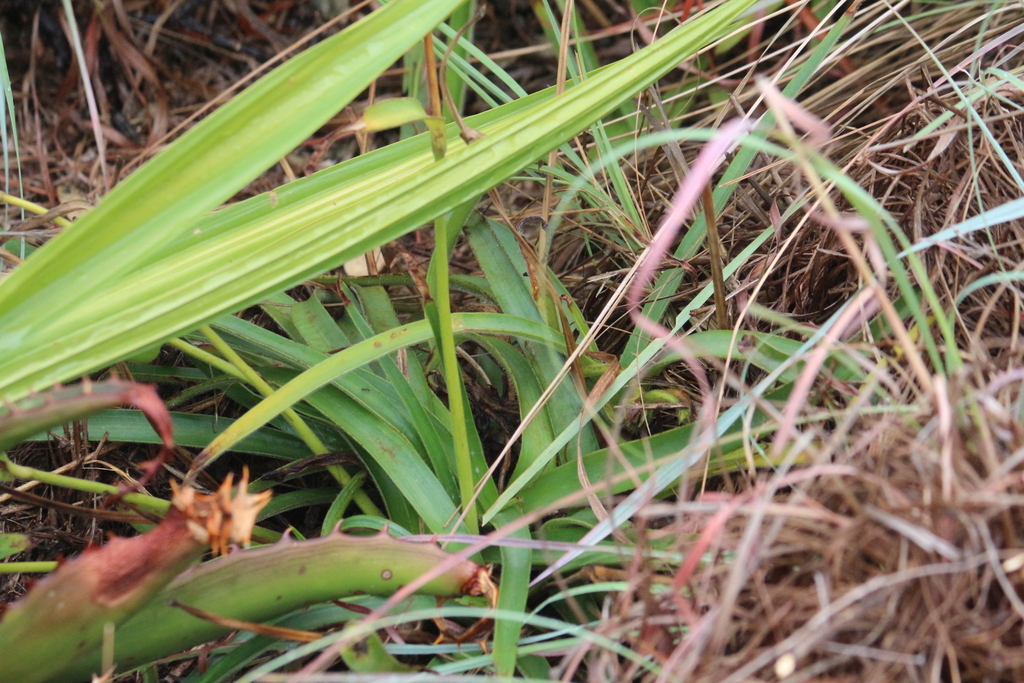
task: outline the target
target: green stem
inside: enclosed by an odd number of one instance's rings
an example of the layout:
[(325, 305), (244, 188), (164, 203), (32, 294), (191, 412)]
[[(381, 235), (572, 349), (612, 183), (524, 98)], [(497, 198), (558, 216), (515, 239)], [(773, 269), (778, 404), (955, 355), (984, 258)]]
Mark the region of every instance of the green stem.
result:
[[(211, 342), (221, 355), (237, 369), (245, 380), (265, 397), (274, 393), (274, 389), (252, 367), (248, 365), (234, 349), (228, 344), (209, 326), (204, 326), (199, 329)], [(291, 407), (281, 413), (285, 419), (296, 431), (299, 436), (315, 455), (325, 454), (329, 452), (326, 446), (297, 413)], [(347, 483), (347, 478), (343, 483)]]
[[(430, 571), (436, 577), (416, 591), (420, 594), (448, 597), (479, 594), (484, 590), (485, 570), (470, 560), (459, 561), (435, 545), (399, 541), (384, 534), (368, 537), (356, 537), (337, 533), (306, 541), (286, 541), (260, 549), (240, 551), (196, 567), (172, 581), (141, 610), (120, 625), (114, 639), (115, 657), (121, 672), (225, 636), (231, 628), (198, 619), (170, 604), (171, 600), (228, 618), (261, 623), (309, 605), (360, 594), (388, 596)], [(86, 680), (101, 667), (101, 653), (95, 650), (80, 652), (77, 661), (49, 683), (68, 683)], [(16, 680), (4, 677), (4, 665), (13, 666), (17, 658), (1, 657), (0, 680)]]
[[(28, 210), (33, 213), (40, 215), (47, 213), (47, 209), (32, 202), (0, 191), (0, 203), (13, 205)], [(55, 217), (52, 222), (61, 227), (68, 228), (73, 225), (68, 219), (61, 217)]]
[(11, 573), (44, 573), (52, 571), (59, 565), (54, 561), (39, 561), (37, 562), (18, 562), (0, 563), (0, 574)]
[(215, 355), (201, 349), (181, 339), (173, 339), (168, 342), (169, 345), (182, 352), (231, 376), (246, 382), (246, 376), (237, 369), (234, 365)]
[[(271, 396), (275, 391), (244, 359), (209, 326), (204, 326), (199, 329), (221, 354), (247, 382), (255, 388), (265, 397)], [(306, 444), (315, 455), (328, 454), (329, 450), (326, 446), (298, 414), (291, 407), (281, 413), (286, 421), (295, 429), (297, 434)], [(353, 500), (365, 514), (384, 518), (383, 512), (378, 508), (364, 491), (360, 490), (354, 496)], [(329, 465), (327, 469), (344, 488), (353, 477), (342, 465)]]
[(447, 217), (441, 216), (435, 220), (435, 245), (431, 294), (437, 313), (437, 328), (435, 332), (438, 336), (451, 416), (451, 425), (461, 503), (464, 509), (465, 523), (472, 534), (478, 533), (478, 519), (476, 507), (473, 501), (475, 485), (466, 420), (466, 411), (461, 374), (457, 358), (452, 321), (447, 257), (448, 227)]
[[(84, 480), (16, 464), (9, 459), (6, 454), (0, 453), (0, 471), (5, 471), (16, 479), (34, 481), (73, 490), (102, 495), (112, 495), (120, 493), (118, 487), (98, 482)], [(170, 506), (169, 501), (156, 497), (138, 493), (128, 493), (120, 497), (123, 501), (145, 511), (161, 516), (165, 515)], [(265, 542), (272, 542), (278, 540), (282, 534), (260, 527), (254, 527), (253, 538)], [(1, 564), (5, 569), (12, 564)], [(49, 569), (37, 570), (40, 571), (49, 571)]]
[[(98, 482), (88, 481), (16, 464), (10, 460), (4, 455), (0, 455), (0, 470), (4, 470), (14, 477), (20, 479), (37, 481), (41, 483), (58, 486), (69, 489), (90, 493), (106, 495), (117, 494), (120, 490), (114, 486)], [(170, 505), (168, 501), (148, 495), (135, 493), (128, 493), (123, 496), (124, 501), (144, 510), (161, 515), (165, 514)]]

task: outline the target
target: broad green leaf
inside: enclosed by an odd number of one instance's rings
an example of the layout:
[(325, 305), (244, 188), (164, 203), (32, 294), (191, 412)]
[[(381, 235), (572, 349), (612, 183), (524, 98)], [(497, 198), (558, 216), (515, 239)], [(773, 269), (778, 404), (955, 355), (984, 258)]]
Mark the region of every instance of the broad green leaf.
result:
[(292, 340), (301, 340), (302, 336), (293, 320), (292, 311), (297, 302), (285, 292), (278, 292), (266, 295), (260, 303), (261, 307)]
[[(367, 452), (379, 467), (375, 479), (382, 473), (393, 481), (432, 533), (446, 533), (451, 530), (450, 522), (456, 518), (454, 504), (439, 481), (407, 438), (387, 421), (374, 416), (332, 385), (318, 390), (306, 398), (307, 402), (350, 434)], [(281, 371), (281, 376), (273, 379), (284, 380), (285, 374)]]
[[(453, 500), (459, 496), (452, 455), (452, 440), (450, 430), (450, 419), (443, 423), (436, 418), (437, 413), (447, 415), (447, 410), (427, 384), (425, 375), (416, 353), (407, 347), (404, 372), (391, 355), (382, 355), (378, 361), (413, 421), (417, 434), (437, 476)], [(368, 318), (372, 315), (376, 322), (373, 329), (383, 332), (402, 327), (392, 307), (391, 301), (384, 289), (379, 287), (357, 288), (359, 298), (366, 308)], [(353, 319), (361, 320), (361, 316), (351, 315)], [(372, 336), (372, 331), (367, 329), (367, 336)], [(435, 413), (429, 409), (436, 405)]]
[(403, 97), (379, 101), (366, 108), (358, 122), (352, 126), (355, 131), (377, 132), (417, 122), (425, 123), (428, 130), (435, 159), (440, 159), (444, 157), (447, 146), (446, 127), (443, 118), (428, 115), (419, 101), (410, 97)]
[(338, 491), (334, 488), (304, 488), (298, 490), (281, 493), (276, 493), (269, 503), (259, 513), (256, 521), (261, 521), (290, 510), (318, 505), (330, 505), (336, 498)]
[[(521, 352), (500, 338), (481, 335), (476, 335), (472, 338), (485, 349), (499, 364), (514, 388), (519, 407), (520, 417), (524, 417), (538, 401), (543, 390), (533, 367)], [(532, 463), (554, 437), (548, 407), (544, 406), (523, 432), (517, 463), (513, 473), (513, 478)]]
[[(300, 343), (294, 342), (249, 322), (233, 317), (220, 319), (216, 325), (231, 345), (236, 347), (243, 356), (253, 353), (253, 362), (269, 365), (280, 364), (299, 370), (304, 370), (325, 361), (329, 356)], [(371, 372), (364, 362), (334, 379), (334, 383), (352, 398), (376, 415), (385, 418), (405, 433), (414, 434), (414, 428), (410, 417), (396, 394), (396, 390), (383, 378)]]
[[(504, 312), (545, 323), (544, 316), (532, 294), (527, 266), (517, 241), (509, 229), (493, 221), (488, 221), (470, 225), (467, 231), (471, 246), (494, 290), (496, 299)], [(577, 422), (582, 406), (582, 400), (574, 387), (566, 383), (559, 386), (547, 408), (553, 428), (560, 429), (569, 424)], [(564, 361), (564, 356), (553, 353), (551, 349), (527, 346), (524, 352), (536, 371), (539, 382), (545, 386), (555, 378)], [(581, 430), (581, 447), (588, 451), (598, 447), (592, 431), (588, 426)]]
[(204, 214), (226, 200), (295, 147), (363, 91), (383, 71), (455, 9), (463, 0), (396, 0), (336, 35), (305, 51), (276, 68), (197, 125), (118, 186), (97, 207), (6, 278), (0, 290), (0, 312), (11, 324), (37, 314), (41, 307), (65, 308), (90, 298), (96, 292), (128, 276), (139, 262), (159, 251)]
[(315, 296), (311, 296), (308, 300), (295, 303), (291, 310), (291, 320), (302, 339), (308, 345), (315, 350), (324, 353), (329, 353), (347, 345), (349, 342), (325, 307)]

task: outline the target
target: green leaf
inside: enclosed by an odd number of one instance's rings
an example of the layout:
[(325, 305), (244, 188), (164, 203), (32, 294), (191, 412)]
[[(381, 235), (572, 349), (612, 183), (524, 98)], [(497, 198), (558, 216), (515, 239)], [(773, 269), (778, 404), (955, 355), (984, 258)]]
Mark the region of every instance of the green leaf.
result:
[(382, 673), (386, 672), (405, 673), (415, 673), (417, 669), (400, 663), (400, 662), (387, 652), (381, 639), (377, 632), (371, 632), (362, 640), (342, 649), (340, 653), (343, 660), (350, 671), (361, 673)]
[(456, 8), (464, 0), (395, 0), (335, 36), (292, 57), (191, 129), (188, 133), (122, 182), (94, 209), (6, 278), (0, 290), (0, 314), (10, 323), (34, 314), (48, 303), (65, 310), (129, 275), (137, 264), (160, 250), (204, 214), (229, 198), (300, 143), (371, 84), (373, 80)]
[[(306, 398), (307, 402), (343, 429), (364, 448), (380, 469), (376, 474), (383, 473), (392, 480), (405, 499), (409, 502), (433, 533), (446, 533), (450, 531), (449, 525), (455, 514), (455, 506), (443, 487), (408, 438), (389, 422), (375, 416), (336, 388), (331, 386), (320, 389)], [(276, 379), (281, 379), (285, 376), (280, 370)]]
[(282, 513), (299, 508), (331, 504), (337, 496), (337, 488), (304, 488), (275, 495), (271, 500), (259, 513), (257, 521), (261, 521)]
[(9, 533), (5, 534), (0, 534), (0, 559), (17, 554), (31, 547), (31, 543), (28, 537), (24, 534)]
[[(501, 576), (497, 608), (507, 614), (523, 613), (527, 605), (532, 557), (532, 551), (528, 548), (517, 548), (501, 546)], [(495, 621), (493, 652), (496, 672), (499, 677), (513, 676), (517, 658), (517, 648), (523, 623), (514, 619), (502, 618)], [(519, 510), (507, 510), (495, 517), (495, 526), (499, 526), (516, 522), (522, 512)], [(529, 540), (531, 536), (529, 529), (524, 527), (512, 532), (509, 537)]]
[[(427, 383), (425, 374), (416, 352), (406, 347), (404, 373), (391, 355), (382, 356), (378, 361), (409, 414), (423, 448), (432, 465), (435, 473), (454, 501), (458, 496), (458, 486), (455, 475), (452, 438), (448, 411)], [(373, 321), (373, 329), (381, 333), (401, 327), (387, 294), (382, 287), (363, 287), (355, 290), (366, 309), (367, 317)], [(360, 317), (355, 313), (350, 317), (358, 321)]]
[(440, 159), (444, 157), (447, 146), (444, 118), (428, 115), (419, 100), (409, 97), (402, 97), (379, 101), (366, 108), (359, 122), (352, 125), (353, 129), (369, 132), (378, 132), (416, 122), (422, 122), (427, 126), (435, 159)]
[[(471, 245), (495, 293), (495, 297), (504, 312), (545, 324), (544, 316), (532, 294), (526, 264), (518, 243), (509, 228), (489, 220), (483, 223), (471, 225), (467, 230)], [(568, 384), (561, 384), (546, 407), (553, 428), (560, 429), (570, 424), (579, 423), (578, 417), (582, 409), (582, 400), (574, 387)], [(559, 372), (564, 361), (564, 355), (555, 353), (549, 348), (538, 348), (528, 345), (524, 350), (527, 359), (535, 369), (539, 382), (543, 385), (549, 384)], [(580, 432), (582, 449), (589, 450), (598, 447), (591, 428), (585, 427)]]
[(325, 515), (321, 528), (321, 536), (325, 536), (332, 532), (344, 517), (344, 513), (350, 503), (355, 493), (361, 486), (366, 477), (366, 472), (359, 472), (349, 481), (337, 495), (332, 502), (330, 507)]
[[(413, 344), (421, 343), (433, 337), (427, 321), (420, 321), (372, 337), (335, 354), (294, 378), (247, 413), (208, 446), (207, 452), (215, 456), (299, 401), (321, 387), (340, 380), (348, 373), (381, 357)], [(480, 313), (453, 314), (451, 321), (456, 334), (471, 331), (525, 336), (557, 345), (559, 340), (547, 326), (505, 315)], [(351, 391), (352, 399), (368, 399), (374, 392)], [(387, 422), (394, 422), (393, 410), (383, 412), (391, 418)], [(338, 423), (345, 429), (346, 423)], [(277, 336), (267, 333), (263, 336)]]
[[(581, 458), (591, 484), (605, 482), (608, 489), (596, 492), (598, 496), (615, 494), (634, 489), (637, 482), (646, 480), (653, 471), (653, 465), (674, 457), (692, 438), (692, 424), (670, 429), (650, 437), (620, 444), (613, 453), (608, 449), (602, 449), (585, 455)], [(581, 491), (582, 487), (579, 476), (577, 462), (573, 461), (557, 467), (539, 476), (523, 489), (519, 496), (526, 513), (542, 509), (571, 494)], [(745, 452), (740, 448), (743, 437), (740, 432), (721, 437), (715, 451), (725, 451), (724, 456), (711, 458), (709, 465), (712, 472), (729, 471), (745, 464)], [(766, 421), (764, 414), (758, 411), (750, 424), (756, 428)], [(765, 466), (769, 464), (764, 458), (755, 457), (756, 466)], [(577, 496), (577, 506), (587, 505), (586, 497)]]
[(329, 353), (348, 345), (349, 341), (325, 307), (315, 296), (311, 296), (308, 300), (294, 304), (291, 309), (291, 319), (297, 331), (301, 336), (301, 340), (317, 351), (324, 353)]
[(145, 411), (160, 432), (158, 443), (166, 443), (171, 431), (166, 409), (151, 386), (121, 381), (116, 379), (95, 383), (84, 382), (73, 386), (61, 387), (24, 399), (18, 403), (0, 407), (0, 452), (7, 450), (21, 442), (54, 427), (85, 418), (100, 411), (122, 405), (133, 404)]
[[(710, 330), (687, 335), (686, 340), (697, 357), (715, 357), (723, 359), (746, 359), (755, 366), (769, 372), (774, 371), (799, 353), (802, 342), (773, 334), (765, 333), (746, 332), (734, 337), (731, 330)], [(834, 351), (829, 355), (836, 367), (835, 376), (842, 381), (862, 381), (867, 376), (863, 368), (841, 351)], [(793, 382), (803, 369), (803, 362), (788, 368), (779, 375), (779, 382)], [(670, 354), (651, 366), (649, 372), (656, 373), (663, 364), (679, 361), (678, 355)]]
[[(474, 334), (473, 339), (486, 350), (499, 364), (513, 385), (519, 406), (520, 418), (524, 417), (538, 401), (542, 393), (543, 389), (534, 369), (523, 353), (499, 338)], [(544, 406), (523, 432), (517, 464), (513, 473), (513, 478), (530, 465), (551, 441), (554, 437), (549, 411), (550, 404)]]

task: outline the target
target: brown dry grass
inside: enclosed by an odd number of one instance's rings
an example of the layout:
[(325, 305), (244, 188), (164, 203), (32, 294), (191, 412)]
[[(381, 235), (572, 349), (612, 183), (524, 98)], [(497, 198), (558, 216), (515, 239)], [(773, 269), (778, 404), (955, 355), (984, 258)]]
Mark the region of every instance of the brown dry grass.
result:
[[(1013, 221), (925, 251), (923, 262), (944, 307), (954, 312), (959, 353), (966, 366), (952, 378), (933, 366), (932, 388), (917, 384), (898, 341), (866, 331), (855, 347), (874, 358), (873, 376), (890, 392), (891, 404), (872, 405), (866, 390), (816, 384), (791, 447), (809, 467), (761, 473), (751, 481), (730, 479), (729, 492), (709, 493), (697, 502), (652, 503), (634, 521), (649, 539), (671, 539), (684, 559), (682, 567), (656, 567), (689, 597), (651, 590), (651, 563), (638, 558), (629, 589), (610, 602), (601, 632), (657, 656), (663, 666), (661, 677), (639, 673), (610, 652), (594, 651), (585, 660), (589, 680), (766, 681), (1016, 681), (1024, 678), (1024, 558), (1020, 535), (1024, 482), (1019, 470), (1024, 451), (1021, 291), (1011, 283), (984, 286), (957, 303), (957, 294), (986, 274), (1021, 271), (1022, 223)], [(947, 70), (968, 57), (976, 47), (1021, 26), (1021, 12), (1003, 5), (981, 36), (949, 35), (986, 17), (976, 6), (892, 28), (848, 53), (858, 69), (813, 92), (802, 104), (834, 125), (836, 137), (827, 154), (886, 208), (913, 243), (1022, 195), (1011, 168), (1021, 169), (1021, 91), (1005, 87), (975, 100), (976, 119), (961, 114), (912, 146), (907, 141), (958, 102), (955, 94), (925, 92), (943, 73), (916, 43), (915, 34), (933, 47)], [(733, 293), (757, 292), (759, 303), (804, 322), (821, 323), (860, 286), (855, 268), (833, 229), (802, 214), (739, 277)], [(750, 176), (780, 202), (807, 191), (808, 180), (794, 167), (772, 161)], [(742, 247), (764, 224), (742, 195), (723, 217), (728, 244)], [(1022, 61), (1014, 39), (980, 59), (980, 65), (1019, 70)], [(751, 318), (740, 329), (765, 325)], [(738, 100), (753, 103), (754, 92)]]
[[(652, 538), (673, 538), (684, 557), (695, 551), (694, 534), (706, 534), (710, 543), (703, 567), (690, 574), (677, 569), (672, 577), (693, 598), (645, 597), (647, 583), (617, 597), (607, 629), (617, 635), (631, 633), (635, 647), (656, 649), (665, 666), (667, 680), (717, 681), (774, 680), (791, 662), (797, 671), (784, 680), (915, 681), (1015, 681), (1024, 676), (1024, 615), (1021, 534), (1024, 481), (1018, 469), (1024, 447), (1024, 428), (1013, 409), (1021, 400), (1021, 371), (975, 366), (942, 391), (898, 412), (850, 414), (846, 433), (830, 433), (828, 443), (809, 444), (804, 455), (816, 464), (792, 472), (762, 475), (740, 494), (708, 494), (703, 501), (650, 505), (638, 519)], [(589, 664), (607, 672), (621, 665), (604, 653)], [(1020, 368), (1020, 352), (1011, 359)]]

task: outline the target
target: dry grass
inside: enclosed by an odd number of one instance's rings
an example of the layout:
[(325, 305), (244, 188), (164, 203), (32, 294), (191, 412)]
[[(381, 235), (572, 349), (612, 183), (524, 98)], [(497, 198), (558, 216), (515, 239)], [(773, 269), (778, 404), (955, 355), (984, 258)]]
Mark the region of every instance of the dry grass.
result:
[[(660, 680), (736, 683), (743, 681), (1016, 681), (1024, 677), (1024, 563), (1020, 534), (1024, 485), (1019, 469), (1024, 454), (1021, 290), (1010, 281), (982, 287), (957, 302), (958, 293), (988, 274), (1019, 271), (1023, 260), (1020, 221), (1012, 221), (923, 252), (929, 278), (946, 310), (954, 311), (962, 370), (952, 378), (934, 374), (931, 389), (916, 384), (899, 343), (887, 336), (868, 337), (854, 346), (874, 357), (873, 377), (890, 391), (891, 405), (873, 405), (868, 391), (819, 384), (801, 413), (805, 421), (790, 447), (808, 467), (762, 473), (750, 481), (731, 479), (728, 490), (685, 501), (649, 504), (634, 522), (648, 539), (672, 539), (684, 559), (681, 567), (653, 567), (639, 556), (627, 590), (608, 603), (601, 631), (657, 656), (664, 668)], [(1021, 165), (1021, 93), (1005, 86), (982, 95), (933, 133), (910, 145), (912, 137), (959, 102), (949, 88), (929, 91), (943, 70), (920, 49), (916, 36), (933, 47), (946, 70), (990, 40), (998, 45), (978, 59), (978, 68), (1021, 69), (1017, 40), (998, 41), (1024, 19), (1016, 8), (990, 15), (985, 32), (949, 34), (985, 19), (981, 7), (968, 7), (891, 28), (847, 53), (859, 68), (812, 92), (802, 103), (834, 126), (836, 137), (827, 154), (889, 211), (913, 243), (1020, 196), (1023, 188), (1011, 175)], [(833, 229), (803, 213), (779, 232), (777, 241), (752, 260), (733, 288), (737, 302), (754, 295), (759, 303), (803, 322), (821, 323), (860, 287), (857, 271)], [(745, 190), (721, 218), (734, 253), (762, 228), (753, 189)], [(807, 192), (807, 180), (797, 169), (772, 161), (749, 177), (779, 203)], [(641, 675), (609, 652), (594, 652), (584, 660), (589, 680), (620, 680)], [(652, 592), (651, 572), (657, 569), (683, 592)], [(708, 279), (700, 257), (692, 262), (701, 271), (694, 288)], [(762, 324), (751, 318), (741, 328)], [(753, 103), (753, 91), (739, 102)]]
[[(710, 549), (702, 568), (689, 572), (687, 562), (672, 575), (689, 599), (663, 592), (653, 600), (644, 581), (615, 600), (606, 629), (615, 634), (629, 634), (636, 647), (658, 651), (669, 680), (716, 681), (772, 680), (792, 662), (796, 671), (784, 680), (916, 681), (1014, 681), (1024, 676), (1024, 616), (1021, 529), (1024, 482), (1018, 470), (1024, 446), (1024, 429), (1010, 407), (1021, 404), (1021, 371), (977, 365), (939, 393), (897, 412), (848, 415), (848, 429), (807, 447), (805, 456), (816, 464), (789, 472), (761, 476), (740, 494), (707, 494), (702, 501), (649, 505), (638, 518), (651, 538), (673, 538), (684, 557)], [(619, 664), (606, 654), (588, 664), (603, 671), (597, 679), (614, 679)]]

